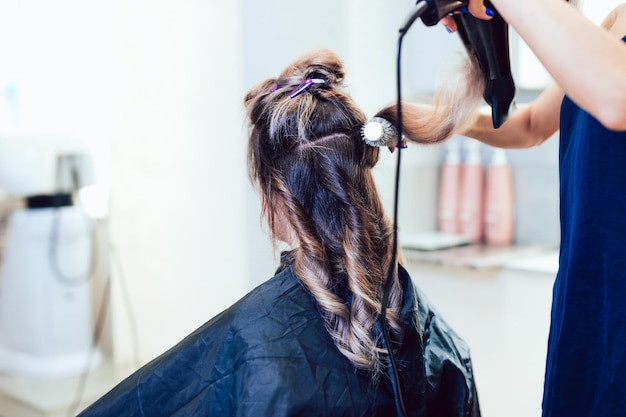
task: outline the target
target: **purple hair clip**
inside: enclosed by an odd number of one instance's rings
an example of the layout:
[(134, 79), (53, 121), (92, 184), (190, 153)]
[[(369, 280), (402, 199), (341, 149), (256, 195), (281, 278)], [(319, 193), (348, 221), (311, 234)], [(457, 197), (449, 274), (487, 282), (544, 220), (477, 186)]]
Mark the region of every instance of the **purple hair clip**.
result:
[(327, 81), (323, 79), (317, 78), (308, 78), (302, 82), (296, 89), (294, 89), (290, 95), (290, 98), (294, 98), (307, 90), (314, 84), (325, 84)]

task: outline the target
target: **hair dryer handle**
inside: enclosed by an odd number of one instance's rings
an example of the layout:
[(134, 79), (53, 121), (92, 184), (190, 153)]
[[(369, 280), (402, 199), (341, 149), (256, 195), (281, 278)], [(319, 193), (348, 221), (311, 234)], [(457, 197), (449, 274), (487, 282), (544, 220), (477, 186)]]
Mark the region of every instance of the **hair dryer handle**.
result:
[[(486, 85), (483, 95), (485, 101), (492, 107), (492, 119), (494, 128), (500, 127), (507, 119), (512, 106), (515, 93), (515, 85), (512, 77), (510, 65), (509, 40), (508, 25), (498, 13), (490, 20), (481, 20), (468, 13), (453, 15), (457, 25), (457, 30), (469, 54), (474, 55), (485, 78)], [(486, 6), (494, 9), (488, 0)]]

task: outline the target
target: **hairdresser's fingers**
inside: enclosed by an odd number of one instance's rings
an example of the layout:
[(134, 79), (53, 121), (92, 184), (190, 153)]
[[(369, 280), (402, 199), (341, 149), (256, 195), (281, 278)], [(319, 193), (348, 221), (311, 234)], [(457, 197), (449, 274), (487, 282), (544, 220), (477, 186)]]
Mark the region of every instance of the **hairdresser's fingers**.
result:
[[(482, 19), (487, 20), (491, 19), (494, 14), (493, 10), (488, 8), (484, 5), (483, 0), (469, 0), (469, 4), (454, 12), (456, 14), (465, 13), (469, 13), (478, 18)], [(455, 32), (457, 30), (457, 26), (456, 22), (452, 16), (448, 15), (443, 17), (440, 21), (444, 26), (449, 33)]]
[(485, 6), (483, 0), (469, 0), (467, 8), (470, 13), (474, 16), (480, 19), (487, 20), (491, 19), (494, 14), (494, 10), (490, 9)]
[[(400, 148), (404, 149), (408, 147), (407, 142), (407, 140), (403, 140), (401, 144)], [(393, 145), (388, 147), (389, 151), (392, 153), (396, 150), (397, 146), (398, 145)]]
[[(403, 149), (407, 148), (408, 147), (407, 142), (406, 140), (403, 140), (400, 145), (400, 148)], [(389, 151), (393, 153), (396, 149), (399, 146), (395, 145), (393, 145), (388, 147)]]
[(455, 32), (457, 29), (457, 25), (453, 17), (449, 16), (444, 16), (440, 21), (449, 33)]

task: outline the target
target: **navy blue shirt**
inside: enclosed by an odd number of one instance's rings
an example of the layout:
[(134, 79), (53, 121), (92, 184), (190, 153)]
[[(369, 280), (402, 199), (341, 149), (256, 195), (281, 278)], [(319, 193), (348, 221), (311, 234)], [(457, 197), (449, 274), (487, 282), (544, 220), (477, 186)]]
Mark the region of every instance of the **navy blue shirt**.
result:
[(595, 119), (566, 96), (562, 102), (559, 157), (560, 169), (560, 198), (561, 240), (559, 270), (554, 287), (543, 406), (543, 417), (609, 416), (626, 416), (626, 132), (609, 131)]

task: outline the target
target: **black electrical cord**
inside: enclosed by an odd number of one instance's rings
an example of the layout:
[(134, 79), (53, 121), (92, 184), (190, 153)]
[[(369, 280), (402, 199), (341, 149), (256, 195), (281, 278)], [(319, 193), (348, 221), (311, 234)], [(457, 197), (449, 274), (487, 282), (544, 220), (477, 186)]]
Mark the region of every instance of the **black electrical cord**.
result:
[(109, 252), (114, 266), (116, 267), (119, 278), (119, 282), (123, 303), (125, 307), (131, 334), (133, 353), (134, 366), (138, 369), (141, 364), (139, 352), (139, 342), (137, 320), (135, 315), (130, 297), (130, 292), (128, 286), (128, 282), (125, 275), (121, 260), (121, 256), (118, 253), (112, 242), (109, 239)]
[(89, 266), (88, 264), (83, 272), (78, 272), (75, 276), (71, 276), (63, 271), (59, 259), (60, 233), (59, 228), (61, 223), (62, 211), (62, 207), (53, 207), (54, 210), (49, 238), (48, 256), (50, 265), (55, 279), (64, 286), (72, 287), (81, 285), (91, 280), (96, 270), (96, 265), (94, 253), (98, 251), (97, 244), (93, 238), (92, 224), (87, 223), (91, 220), (84, 218), (85, 226), (85, 234), (88, 235), (91, 242)]
[(84, 371), (81, 373), (74, 400), (68, 409), (68, 417), (72, 417), (76, 415), (81, 404), (89, 373), (92, 366), (93, 358), (101, 339), (102, 334), (104, 329), (104, 325), (110, 303), (111, 281), (111, 274), (109, 271), (103, 290), (102, 297), (92, 336), (91, 347), (88, 353)]
[(403, 135), (401, 89), (401, 58), (402, 42), (406, 33), (415, 20), (425, 12), (426, 12), (429, 6), (425, 0), (417, 3), (414, 9), (400, 28), (397, 47), (396, 77), (397, 81), (396, 87), (397, 89), (397, 112), (396, 129), (398, 137), (396, 146), (397, 150), (397, 160), (395, 177), (393, 223), (393, 237), (392, 256), (386, 281), (384, 286), (381, 311), (381, 326), (384, 344), (386, 346), (392, 370), (390, 377), (397, 401), (396, 405), (398, 417), (408, 417), (405, 404), (401, 379), (391, 339), (389, 333), (389, 327), (386, 314), (388, 307), (390, 292), (394, 281), (397, 275), (398, 229), (398, 215), (399, 185), (401, 161), (401, 157), (403, 145)]
[[(84, 370), (81, 374), (77, 387), (74, 402), (68, 407), (68, 417), (72, 417), (76, 415), (82, 402), (90, 370), (92, 366), (93, 355), (100, 343), (106, 318), (110, 307), (111, 299), (111, 292), (113, 269), (108, 271), (102, 294), (102, 297), (92, 336), (92, 348), (89, 353)], [(112, 265), (116, 266), (119, 279), (119, 283), (130, 327), (131, 333), (134, 362), (134, 367), (139, 368), (140, 364), (139, 353), (139, 345), (136, 319), (132, 309), (125, 277), (119, 257), (112, 243), (109, 240), (109, 253)]]
[[(60, 236), (59, 228), (61, 221), (63, 207), (73, 205), (72, 197), (71, 193), (66, 193), (59, 191), (51, 196), (44, 196), (40, 199), (46, 204), (50, 204), (54, 210), (49, 239), (48, 258), (54, 277), (63, 285), (69, 287), (79, 286), (89, 281), (93, 276), (96, 269), (95, 254), (98, 249), (93, 238), (92, 224), (89, 223), (89, 219), (84, 218), (85, 226), (85, 234), (88, 235), (91, 242), (89, 265), (82, 271), (73, 276), (64, 272), (60, 264), (59, 256)], [(74, 157), (69, 159), (72, 165), (70, 171), (72, 183), (72, 191), (75, 192), (79, 189), (81, 182), (81, 176)], [(57, 169), (56, 185), (59, 189), (61, 185), (61, 172), (60, 165)]]

